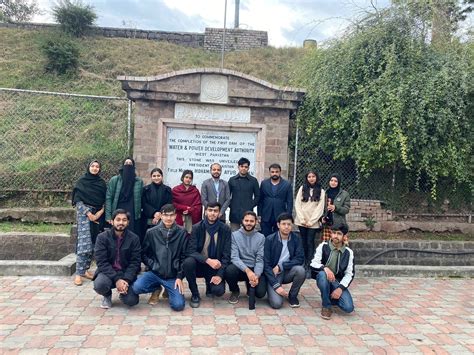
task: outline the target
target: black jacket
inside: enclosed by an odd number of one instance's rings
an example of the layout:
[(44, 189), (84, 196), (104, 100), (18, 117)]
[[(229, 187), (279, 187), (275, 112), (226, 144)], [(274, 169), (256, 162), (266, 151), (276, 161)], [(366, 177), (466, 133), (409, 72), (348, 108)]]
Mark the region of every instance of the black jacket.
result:
[[(217, 258), (221, 263), (221, 268), (217, 272), (217, 276), (224, 278), (225, 269), (230, 264), (231, 246), (231, 230), (227, 225), (219, 221), (215, 223), (220, 223), (218, 230), (218, 235), (216, 248)], [(201, 253), (203, 249), (206, 237), (206, 232), (204, 220), (193, 225), (192, 231), (191, 233), (189, 250), (192, 251), (191, 256), (201, 263), (205, 263), (206, 259)]]
[(110, 278), (115, 283), (117, 280), (122, 279), (128, 282), (129, 284), (135, 281), (140, 270), (141, 263), (140, 252), (141, 254), (140, 240), (138, 236), (132, 232), (126, 229), (124, 233), (123, 240), (119, 253), (120, 257), (120, 264), (123, 270), (117, 271), (112, 267), (115, 260), (116, 255), (117, 237), (116, 237), (113, 229), (108, 229), (97, 236), (95, 247), (95, 256), (97, 265), (97, 269), (94, 276), (94, 280), (97, 277), (98, 273), (102, 273)]
[[(278, 264), (283, 246), (283, 245), (278, 231), (266, 237), (264, 251), (264, 273), (269, 284), (275, 289), (281, 286), (273, 272), (273, 268)], [(303, 265), (304, 261), (304, 250), (300, 238), (291, 231), (288, 242), (288, 250), (290, 255), (290, 259), (282, 264), (283, 270), (289, 270), (293, 267), (299, 265)]]
[(154, 187), (149, 184), (144, 187), (142, 193), (142, 203), (143, 213), (147, 219), (153, 219), (155, 213), (160, 211), (161, 208), (166, 204), (172, 203), (172, 194), (170, 186), (164, 185), (162, 186), (163, 190), (163, 194), (160, 201), (154, 201), (152, 198), (152, 188)]
[(254, 207), (258, 204), (260, 196), (260, 191), (257, 179), (249, 174), (243, 177), (238, 174), (229, 179), (229, 187), (231, 195), (230, 212), (229, 220), (233, 223), (240, 223), (242, 219), (244, 212), (253, 210)]
[(148, 268), (161, 278), (166, 279), (172, 279), (177, 278), (182, 279), (184, 276), (182, 265), (186, 257), (190, 255), (189, 248), (189, 239), (185, 230), (181, 227), (175, 224), (170, 229), (166, 229), (162, 221), (156, 226), (148, 229), (145, 235), (142, 247), (142, 261)]

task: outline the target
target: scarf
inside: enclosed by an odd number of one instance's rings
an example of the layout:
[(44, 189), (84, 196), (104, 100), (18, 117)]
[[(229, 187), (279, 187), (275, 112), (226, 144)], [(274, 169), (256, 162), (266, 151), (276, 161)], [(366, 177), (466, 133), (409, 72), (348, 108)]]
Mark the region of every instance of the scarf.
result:
[(128, 202), (133, 196), (133, 190), (135, 182), (135, 165), (124, 165), (121, 169), (120, 173), (122, 178), (122, 185), (119, 199), (119, 203), (122, 202)]
[(155, 207), (159, 210), (162, 206), (162, 200), (164, 196), (165, 188), (163, 184), (164, 183), (156, 184), (152, 182), (150, 185), (150, 201), (153, 205)]
[(106, 191), (107, 187), (104, 179), (99, 176), (100, 172), (96, 175), (94, 175), (89, 172), (89, 168), (92, 163), (96, 162), (100, 164), (98, 161), (94, 160), (89, 165), (85, 174), (81, 177), (79, 179), (73, 189), (72, 194), (72, 205), (75, 206), (77, 202), (81, 201), (85, 204), (94, 207), (98, 209), (102, 208), (105, 202)]
[(222, 223), (221, 221), (217, 220), (214, 224), (210, 224), (207, 218), (206, 217), (203, 221), (205, 228), (206, 232), (210, 235), (210, 242), (208, 248), (208, 257), (214, 260), (217, 256), (217, 248), (214, 237), (219, 228)]
[(336, 177), (338, 181), (338, 184), (336, 188), (331, 188), (330, 186), (326, 192), (326, 194), (328, 199), (331, 199), (331, 204), (334, 204), (335, 199), (337, 195), (338, 195), (340, 191), (341, 181), (340, 176), (337, 174), (333, 174), (330, 176), (330, 180), (332, 177)]
[(345, 246), (343, 245), (339, 248), (341, 249), (336, 249), (331, 240), (328, 243), (331, 251), (330, 255), (327, 261), (325, 266), (329, 268), (335, 274), (337, 273), (341, 255), (343, 254), (345, 250)]

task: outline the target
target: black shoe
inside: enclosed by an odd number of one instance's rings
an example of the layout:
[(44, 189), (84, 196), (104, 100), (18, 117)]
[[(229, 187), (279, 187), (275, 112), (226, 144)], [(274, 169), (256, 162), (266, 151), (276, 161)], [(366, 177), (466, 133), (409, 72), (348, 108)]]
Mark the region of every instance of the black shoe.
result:
[(197, 308), (201, 305), (200, 304), (201, 299), (199, 295), (192, 295), (190, 302), (190, 307), (193, 308)]
[(214, 296), (214, 295), (211, 291), (210, 285), (206, 285), (206, 294), (205, 292), (206, 297), (211, 298), (215, 297)]
[(240, 295), (239, 291), (234, 291), (236, 292), (232, 292), (228, 300), (229, 303), (231, 304), (235, 304), (239, 302), (239, 295)]
[(300, 306), (300, 304), (298, 299), (295, 295), (295, 297), (289, 296), (288, 300), (289, 302), (290, 307), (293, 308), (299, 308)]

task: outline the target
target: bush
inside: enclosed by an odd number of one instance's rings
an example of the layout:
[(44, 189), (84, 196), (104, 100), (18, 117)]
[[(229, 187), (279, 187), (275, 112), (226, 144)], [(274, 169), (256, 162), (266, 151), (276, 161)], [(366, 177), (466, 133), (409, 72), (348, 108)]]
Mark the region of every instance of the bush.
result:
[(73, 38), (65, 35), (54, 35), (44, 40), (41, 46), (43, 52), (47, 58), (47, 63), (45, 67), (46, 71), (61, 74), (71, 73), (77, 70), (79, 61), (79, 50), (77, 45)]
[(80, 0), (75, 1), (67, 0), (61, 0), (53, 8), (53, 15), (56, 20), (61, 26), (61, 27), (65, 32), (77, 37), (83, 36), (87, 31), (89, 27), (93, 24), (97, 17), (92, 6), (83, 4)]

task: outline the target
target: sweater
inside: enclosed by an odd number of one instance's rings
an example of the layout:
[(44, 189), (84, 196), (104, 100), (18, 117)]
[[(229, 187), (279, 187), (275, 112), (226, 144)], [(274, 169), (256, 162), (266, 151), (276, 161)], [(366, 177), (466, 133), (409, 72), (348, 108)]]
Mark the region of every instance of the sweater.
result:
[(234, 265), (242, 271), (245, 271), (246, 268), (253, 268), (254, 273), (259, 277), (260, 277), (264, 269), (264, 251), (265, 239), (264, 235), (254, 230), (249, 233), (243, 227), (232, 233), (231, 256), (231, 260)]
[(306, 202), (302, 202), (303, 192), (303, 187), (301, 186), (298, 191), (295, 201), (295, 210), (296, 214), (295, 219), (295, 225), (300, 226), (307, 227), (302, 224), (305, 222), (310, 224), (310, 228), (315, 229), (320, 228), (320, 220), (324, 213), (325, 205), (325, 190), (321, 188), (321, 195), (319, 201), (313, 201), (309, 200)]

